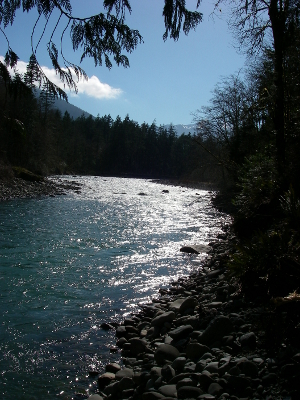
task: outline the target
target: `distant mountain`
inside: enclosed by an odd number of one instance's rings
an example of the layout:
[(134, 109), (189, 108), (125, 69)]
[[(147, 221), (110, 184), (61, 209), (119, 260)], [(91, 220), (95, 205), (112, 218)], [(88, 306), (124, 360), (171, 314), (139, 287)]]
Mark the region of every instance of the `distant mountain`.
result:
[[(184, 134), (186, 135), (190, 133), (192, 134), (196, 133), (196, 124), (189, 124), (185, 125), (181, 124), (176, 124), (178, 125), (173, 125), (173, 126), (176, 131), (177, 136), (182, 136), (180, 135)], [(166, 125), (163, 126), (168, 129), (170, 126), (170, 124)]]
[[(91, 116), (92, 116), (93, 120), (95, 117), (91, 114), (83, 110), (78, 107), (66, 102), (65, 100), (59, 99), (55, 99), (55, 101), (52, 107), (59, 110), (62, 114), (63, 116), (66, 111), (67, 111), (74, 120), (75, 120), (83, 115), (87, 118)], [(176, 132), (177, 136), (181, 136), (182, 134), (186, 134), (186, 135), (190, 133), (192, 134), (196, 133), (196, 124), (188, 124), (186, 125), (182, 124), (173, 125), (173, 126)], [(167, 129), (169, 129), (170, 125), (171, 124), (166, 124), (168, 125), (162, 125)], [(39, 95), (40, 91), (41, 90), (37, 89), (36, 90), (37, 95)]]
[(78, 107), (71, 104), (61, 99), (55, 99), (55, 101), (53, 105), (53, 108), (55, 108), (59, 110), (62, 114), (63, 116), (66, 111), (67, 111), (74, 120), (75, 120), (83, 115), (87, 118), (90, 116), (92, 116), (94, 118), (91, 114), (83, 110)]

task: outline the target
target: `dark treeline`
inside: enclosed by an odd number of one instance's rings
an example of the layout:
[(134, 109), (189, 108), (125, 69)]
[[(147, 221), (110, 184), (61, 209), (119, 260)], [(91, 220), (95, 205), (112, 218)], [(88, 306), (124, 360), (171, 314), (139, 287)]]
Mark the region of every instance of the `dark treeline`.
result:
[(221, 169), (217, 166), (212, 166), (209, 154), (200, 146), (196, 142), (194, 135), (182, 135), (178, 137), (172, 124), (169, 128), (145, 123), (140, 125), (126, 116), (123, 120), (118, 116), (114, 121), (110, 115), (96, 118), (82, 116), (74, 121), (67, 112), (63, 115), (57, 110), (52, 108), (53, 100), (49, 94), (43, 91), (38, 100), (26, 82), (26, 78), (17, 75), (13, 77), (7, 75), (6, 82), (2, 77), (0, 89), (1, 112), (0, 143), (2, 155), (11, 165), (22, 167), (41, 175), (70, 173), (77, 174), (111, 175), (156, 178), (177, 178), (210, 182), (215, 182), (221, 179)]

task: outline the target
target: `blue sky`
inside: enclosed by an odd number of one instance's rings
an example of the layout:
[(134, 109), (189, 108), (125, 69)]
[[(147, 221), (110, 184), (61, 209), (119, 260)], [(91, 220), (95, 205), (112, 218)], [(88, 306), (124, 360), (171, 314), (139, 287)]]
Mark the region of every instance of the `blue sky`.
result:
[[(132, 14), (125, 20), (130, 27), (139, 30), (144, 40), (133, 53), (129, 54), (130, 68), (117, 67), (114, 63), (110, 71), (104, 66), (95, 68), (93, 59), (86, 59), (80, 64), (89, 77), (89, 82), (79, 82), (77, 95), (68, 92), (69, 102), (96, 116), (110, 114), (114, 120), (118, 115), (123, 119), (128, 113), (130, 118), (140, 124), (144, 122), (151, 124), (155, 120), (157, 125), (164, 124), (188, 124), (193, 122), (193, 112), (208, 104), (213, 88), (223, 77), (239, 72), (245, 63), (245, 57), (236, 51), (233, 37), (227, 27), (226, 18), (227, 10), (223, 8), (218, 17), (212, 18), (213, 1), (203, 0), (199, 9), (203, 14), (203, 21), (195, 31), (191, 31), (187, 37), (183, 32), (177, 43), (172, 40), (163, 41), (164, 25), (162, 14), (163, 0), (131, 0)], [(31, 30), (36, 18), (35, 12), (25, 14), (18, 12), (13, 26), (4, 30), (10, 41), (10, 45), (20, 58), (19, 68), (20, 72), (24, 71), (31, 52)], [(46, 49), (46, 45), (52, 26), (57, 22), (57, 15), (53, 15), (49, 22), (49, 27), (37, 50), (37, 59), (51, 79), (56, 80)], [(82, 17), (103, 11), (102, 1), (90, 0), (72, 0), (73, 14)], [(76, 64), (80, 59), (80, 54), (73, 52), (69, 36), (65, 35), (64, 50), (66, 57)], [(39, 33), (44, 23), (40, 21), (33, 36), (34, 45), (38, 43)], [(5, 37), (1, 36), (1, 57), (5, 54), (7, 47)], [(187, 0), (187, 6), (194, 11), (197, 0)], [(58, 26), (58, 33), (63, 29), (64, 23)]]

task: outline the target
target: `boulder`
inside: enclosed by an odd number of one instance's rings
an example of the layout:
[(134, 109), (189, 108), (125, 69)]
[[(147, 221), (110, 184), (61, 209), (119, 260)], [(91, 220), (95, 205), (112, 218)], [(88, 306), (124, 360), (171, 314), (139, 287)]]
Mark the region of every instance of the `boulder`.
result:
[(255, 334), (252, 332), (250, 332), (243, 335), (239, 338), (239, 341), (242, 347), (248, 347), (252, 349), (254, 349), (256, 346), (257, 339)]
[(188, 337), (188, 336), (192, 331), (193, 333), (193, 327), (190, 325), (184, 325), (169, 331), (168, 335), (169, 334), (175, 341), (181, 340), (180, 339)]
[(173, 361), (178, 357), (179, 357), (180, 353), (179, 352), (174, 346), (166, 344), (162, 344), (156, 349), (158, 350), (155, 351), (154, 358), (158, 365), (165, 364), (165, 363), (166, 360)]
[(159, 327), (163, 326), (165, 322), (169, 322), (173, 321), (175, 317), (175, 313), (173, 311), (169, 311), (155, 317), (151, 322), (151, 326), (154, 327), (159, 326)]
[(125, 368), (123, 369), (122, 369), (115, 374), (115, 376), (116, 380), (120, 381), (120, 380), (124, 378), (124, 377), (133, 378), (134, 373), (132, 369), (130, 368)]
[(214, 396), (220, 396), (223, 392), (224, 391), (222, 386), (215, 382), (213, 383), (211, 383), (208, 389), (208, 393)]
[(160, 393), (152, 391), (148, 392), (146, 392), (142, 394), (142, 400), (152, 400), (163, 399), (166, 397)]
[(90, 396), (89, 395), (88, 400), (103, 400), (103, 397), (97, 394), (94, 394)]
[(170, 384), (168, 385), (164, 385), (159, 388), (158, 391), (166, 397), (172, 397), (176, 398), (177, 396), (177, 392), (176, 385), (174, 384)]
[(199, 338), (198, 340), (201, 344), (208, 345), (213, 344), (213, 343), (221, 340), (224, 336), (229, 335), (233, 330), (233, 325), (231, 321), (228, 317), (221, 315), (214, 318)]
[(203, 394), (203, 392), (199, 387), (187, 386), (183, 386), (178, 389), (177, 394), (178, 399), (195, 399), (202, 394)]
[(179, 298), (174, 301), (170, 303), (169, 304), (169, 309), (172, 310), (178, 311), (181, 305), (185, 300), (187, 298)]
[(209, 348), (203, 344), (191, 342), (191, 343), (188, 344), (186, 348), (186, 357), (192, 360), (198, 360), (204, 354), (209, 351)]
[(144, 351), (147, 345), (147, 341), (145, 339), (141, 339), (137, 337), (136, 337), (128, 340), (131, 345), (130, 351), (133, 356), (136, 356)]
[(180, 306), (179, 310), (182, 315), (186, 310), (190, 309), (194, 309), (198, 304), (198, 302), (196, 298), (192, 297), (187, 297), (182, 303)]
[(120, 370), (121, 368), (119, 364), (115, 363), (109, 363), (111, 364), (107, 364), (105, 369), (106, 371), (107, 372), (114, 373), (114, 374)]
[(103, 389), (108, 385), (115, 379), (115, 374), (113, 373), (107, 372), (99, 376), (98, 381), (98, 386), (101, 391)]

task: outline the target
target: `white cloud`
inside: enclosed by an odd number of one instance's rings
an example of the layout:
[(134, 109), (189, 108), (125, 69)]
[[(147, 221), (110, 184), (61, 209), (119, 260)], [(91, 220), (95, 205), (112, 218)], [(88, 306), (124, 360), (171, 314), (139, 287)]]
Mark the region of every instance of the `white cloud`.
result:
[[(98, 99), (116, 99), (123, 93), (121, 89), (113, 87), (106, 83), (101, 82), (94, 74), (88, 80), (82, 79), (77, 82), (77, 78), (75, 74), (73, 74), (76, 84), (78, 91), (77, 95), (85, 94), (86, 96)], [(55, 70), (47, 67), (42, 66), (42, 68), (47, 77), (54, 83), (61, 88), (72, 95), (76, 95), (74, 92), (70, 92), (66, 86), (65, 88), (63, 82), (59, 79), (59, 75), (56, 74)], [(26, 72), (27, 63), (18, 60), (17, 67), (18, 72), (22, 74)], [(0, 55), (0, 61), (4, 62), (4, 57)]]

